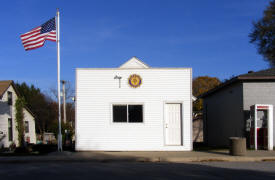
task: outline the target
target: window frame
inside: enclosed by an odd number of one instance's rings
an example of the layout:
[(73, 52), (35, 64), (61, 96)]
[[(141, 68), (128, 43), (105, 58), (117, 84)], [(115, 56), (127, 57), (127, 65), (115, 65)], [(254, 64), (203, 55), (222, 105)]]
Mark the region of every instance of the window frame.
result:
[[(145, 110), (144, 106), (146, 106), (142, 103), (112, 103), (111, 106), (111, 123), (114, 124), (144, 124), (145, 121), (144, 116), (144, 108)], [(129, 122), (129, 113), (128, 106), (131, 105), (141, 105), (142, 107), (142, 122)], [(125, 122), (114, 122), (113, 109), (114, 106), (124, 106), (122, 105), (126, 106), (127, 110), (126, 113), (127, 111), (127, 121)]]
[(8, 118), (8, 139), (9, 141), (13, 141), (13, 125), (12, 118)]
[[(25, 133), (29, 133), (29, 121), (24, 121), (24, 129)], [(27, 123), (27, 127), (26, 129), (26, 125)], [(27, 128), (28, 131), (26, 131)]]
[(7, 94), (7, 99), (8, 105), (13, 105), (13, 93), (10, 91), (8, 91)]

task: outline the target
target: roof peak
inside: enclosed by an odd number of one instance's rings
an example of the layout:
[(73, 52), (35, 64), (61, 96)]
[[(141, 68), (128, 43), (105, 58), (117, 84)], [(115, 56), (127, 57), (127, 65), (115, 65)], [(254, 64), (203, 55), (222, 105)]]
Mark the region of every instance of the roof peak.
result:
[(270, 77), (275, 76), (275, 68), (267, 68), (269, 69), (265, 69), (257, 71), (250, 71), (247, 73), (239, 75), (238, 77)]
[(1, 81), (0, 79), (0, 96), (2, 96), (4, 94), (11, 84), (13, 84), (13, 81), (11, 80), (3, 80)]
[(150, 68), (149, 66), (135, 56), (134, 56), (120, 66), (119, 68)]
[(14, 80), (0, 80), (0, 84), (2, 82), (12, 82)]

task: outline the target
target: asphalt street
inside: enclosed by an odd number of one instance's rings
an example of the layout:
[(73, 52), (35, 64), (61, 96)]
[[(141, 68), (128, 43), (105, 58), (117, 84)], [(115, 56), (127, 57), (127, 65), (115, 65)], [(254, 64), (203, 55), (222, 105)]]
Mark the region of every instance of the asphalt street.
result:
[(114, 180), (131, 179), (159, 179), (163, 180), (168, 179), (233, 179), (275, 179), (275, 162), (216, 162), (194, 163), (153, 163), (131, 162), (133, 163), (119, 162), (114, 163), (112, 162), (99, 163), (79, 162), (46, 162), (42, 163), (0, 163), (0, 180), (22, 180), (26, 179), (31, 180), (31, 179), (42, 180), (46, 179), (49, 180), (59, 180), (64, 179), (68, 180), (75, 179), (110, 179)]

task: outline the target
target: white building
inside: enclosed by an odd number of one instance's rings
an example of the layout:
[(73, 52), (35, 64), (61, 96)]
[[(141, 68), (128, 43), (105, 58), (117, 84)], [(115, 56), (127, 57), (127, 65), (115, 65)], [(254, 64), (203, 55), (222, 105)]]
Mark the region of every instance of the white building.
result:
[(152, 68), (139, 60), (135, 56), (118, 68), (80, 68), (76, 69), (76, 150), (81, 151), (96, 150), (107, 151), (192, 151), (192, 68)]
[[(15, 143), (18, 147), (19, 143), (18, 138), (18, 132), (16, 128), (17, 125), (15, 117), (16, 113), (15, 103), (19, 95), (18, 91), (17, 91), (13, 82), (14, 81), (0, 81), (0, 148), (5, 147), (3, 148), (7, 148), (9, 147), (11, 143)], [(24, 115), (24, 119), (25, 137), (26, 142), (32, 143), (36, 143), (35, 123), (34, 116), (30, 110), (26, 107), (23, 110)]]

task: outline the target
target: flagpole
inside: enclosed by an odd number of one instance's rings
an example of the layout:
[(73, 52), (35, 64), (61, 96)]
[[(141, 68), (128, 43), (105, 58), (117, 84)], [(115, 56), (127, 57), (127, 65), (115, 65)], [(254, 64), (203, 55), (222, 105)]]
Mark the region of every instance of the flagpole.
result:
[(56, 30), (57, 36), (57, 74), (58, 96), (58, 122), (59, 126), (58, 141), (58, 151), (62, 152), (62, 141), (61, 124), (61, 112), (60, 95), (60, 36), (59, 13), (59, 9), (57, 9), (57, 26)]

